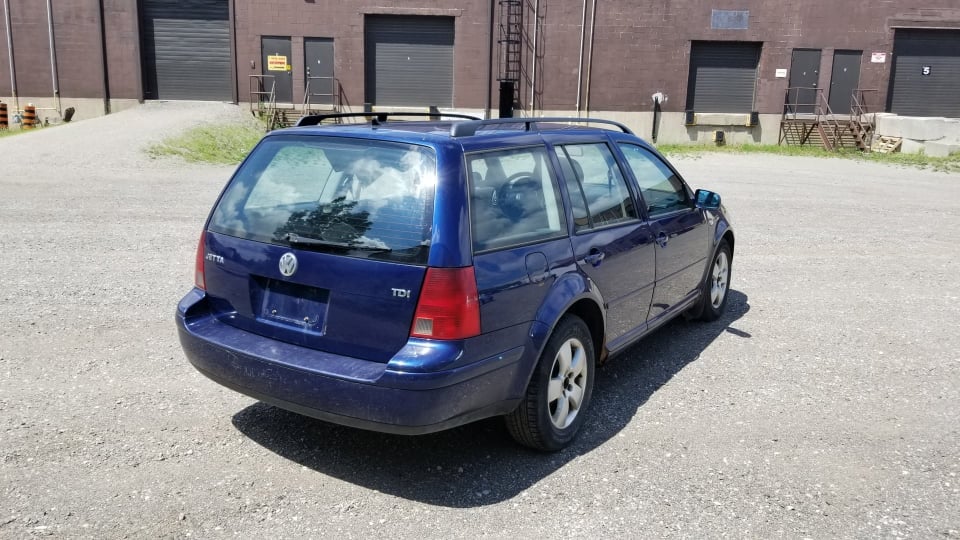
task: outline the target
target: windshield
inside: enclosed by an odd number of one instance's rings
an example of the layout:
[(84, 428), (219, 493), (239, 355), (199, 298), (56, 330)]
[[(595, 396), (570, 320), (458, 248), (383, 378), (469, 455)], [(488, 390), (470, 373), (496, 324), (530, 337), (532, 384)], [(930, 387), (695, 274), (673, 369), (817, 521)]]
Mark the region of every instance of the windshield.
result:
[(259, 145), (235, 176), (213, 213), (209, 229), (221, 234), (304, 249), (335, 252), (351, 256), (377, 258), (425, 264), (429, 253), (436, 177), (436, 158), (432, 149), (415, 145), (356, 139), (309, 136), (270, 137)]

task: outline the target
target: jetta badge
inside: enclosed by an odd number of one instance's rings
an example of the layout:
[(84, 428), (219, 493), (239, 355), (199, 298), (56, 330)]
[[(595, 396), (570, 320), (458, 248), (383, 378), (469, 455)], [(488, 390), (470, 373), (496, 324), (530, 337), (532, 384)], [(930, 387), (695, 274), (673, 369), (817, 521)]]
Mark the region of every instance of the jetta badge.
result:
[(290, 277), (297, 271), (298, 263), (296, 256), (292, 252), (287, 252), (279, 259), (279, 268), (280, 272), (283, 276)]

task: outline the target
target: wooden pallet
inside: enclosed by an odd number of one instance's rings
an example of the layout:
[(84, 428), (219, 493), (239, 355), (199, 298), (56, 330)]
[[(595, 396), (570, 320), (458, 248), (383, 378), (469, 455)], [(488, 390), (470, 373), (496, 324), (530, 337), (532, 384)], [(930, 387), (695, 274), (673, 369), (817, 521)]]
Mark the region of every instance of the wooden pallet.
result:
[(873, 152), (886, 153), (893, 153), (899, 151), (902, 144), (902, 137), (880, 136), (874, 141), (871, 149)]

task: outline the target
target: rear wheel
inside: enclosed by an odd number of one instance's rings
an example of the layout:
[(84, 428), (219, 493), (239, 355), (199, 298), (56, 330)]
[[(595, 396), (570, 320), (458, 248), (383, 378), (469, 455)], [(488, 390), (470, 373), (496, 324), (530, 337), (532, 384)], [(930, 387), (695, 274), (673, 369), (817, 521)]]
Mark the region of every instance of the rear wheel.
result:
[(567, 315), (559, 322), (541, 356), (524, 398), (519, 407), (506, 417), (507, 428), (516, 441), (526, 446), (545, 451), (556, 451), (570, 444), (584, 421), (587, 408), (591, 399), (595, 364), (595, 357), (592, 339), (586, 324), (577, 316)]
[(711, 321), (718, 319), (724, 312), (727, 304), (730, 281), (732, 261), (731, 251), (726, 240), (722, 240), (716, 251), (702, 288), (700, 310), (700, 320)]

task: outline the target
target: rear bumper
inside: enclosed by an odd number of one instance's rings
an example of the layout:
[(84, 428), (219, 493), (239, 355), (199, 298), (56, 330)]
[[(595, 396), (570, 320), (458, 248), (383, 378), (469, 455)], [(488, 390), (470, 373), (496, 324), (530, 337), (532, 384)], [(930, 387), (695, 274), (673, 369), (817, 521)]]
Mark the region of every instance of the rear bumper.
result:
[[(463, 348), (429, 341), (411, 342), (388, 363), (373, 362), (327, 353), (274, 340), (227, 325), (203, 309), (203, 294), (195, 289), (180, 303), (176, 320), (181, 345), (191, 364), (207, 377), (222, 385), (259, 400), (305, 415), (340, 424), (377, 431), (412, 435), (438, 431), (490, 416), (508, 413), (517, 406), (532, 368), (525, 360), (525, 347), (516, 347), (496, 355), (450, 369), (415, 372), (416, 365), (445, 365), (438, 357), (463, 354)], [(432, 357), (428, 362), (415, 364), (411, 360)]]

